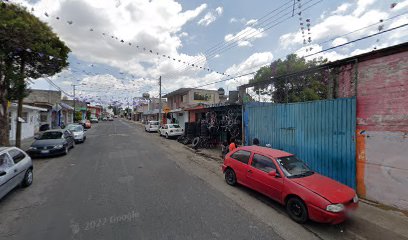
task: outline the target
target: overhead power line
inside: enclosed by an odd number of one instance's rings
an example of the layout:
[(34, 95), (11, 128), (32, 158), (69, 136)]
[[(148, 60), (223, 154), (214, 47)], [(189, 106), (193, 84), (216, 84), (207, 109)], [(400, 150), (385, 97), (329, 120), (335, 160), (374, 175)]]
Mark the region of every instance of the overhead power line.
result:
[[(254, 30), (251, 32), (247, 34), (242, 36), (235, 41), (231, 42), (226, 42), (226, 44), (216, 49), (220, 50), (217, 52), (213, 52), (210, 54), (206, 55), (206, 59), (207, 61), (213, 58), (218, 54), (224, 53), (225, 52), (235, 47), (239, 46), (238, 42), (241, 41), (249, 41), (260, 34), (265, 32), (282, 23), (292, 18), (292, 7), (290, 7), (288, 11), (282, 16), (278, 18), (273, 22), (268, 23), (267, 25), (259, 26), (263, 30)], [(324, 0), (320, 0), (307, 7), (302, 10), (302, 12), (303, 12), (309, 9), (323, 1)], [(303, 5), (305, 5), (314, 1), (315, 0), (310, 0)], [(203, 64), (198, 61), (194, 63)], [(285, 16), (289, 16), (283, 19), (281, 18)], [(181, 70), (179, 71), (184, 71), (185, 68)], [(281, 20), (277, 22), (276, 21), (276, 20)], [(275, 23), (271, 25), (270, 26), (271, 23)], [(279, 13), (282, 12), (281, 10)]]
[(305, 58), (308, 57), (316, 55), (320, 53), (324, 52), (340, 47), (345, 46), (349, 44), (363, 40), (369, 38), (379, 35), (383, 34), (384, 33), (396, 30), (400, 28), (408, 26), (408, 23), (404, 24), (403, 24), (396, 27), (385, 30), (382, 31), (377, 33), (366, 36), (350, 41), (346, 43), (334, 46), (317, 52), (304, 56)]

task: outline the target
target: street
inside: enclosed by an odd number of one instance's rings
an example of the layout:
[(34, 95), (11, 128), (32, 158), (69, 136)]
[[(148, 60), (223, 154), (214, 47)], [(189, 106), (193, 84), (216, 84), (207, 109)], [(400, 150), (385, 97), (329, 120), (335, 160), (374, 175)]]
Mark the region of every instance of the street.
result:
[(241, 208), (197, 178), (184, 171), (171, 161), (172, 156), (167, 154), (157, 145), (127, 124), (117, 120), (113, 122), (103, 122), (88, 131), (88, 140), (83, 144), (78, 144), (67, 156), (50, 159), (38, 159), (37, 162), (46, 161), (40, 169), (35, 168), (34, 185), (25, 191), (17, 189), (2, 200), (0, 205), (1, 223), (1, 239), (281, 239), (270, 228), (258, 221)]
[(175, 140), (160, 139), (156, 133), (147, 133), (138, 125), (119, 118), (112, 122), (102, 122), (95, 124), (87, 133), (87, 141), (83, 144), (77, 144), (68, 155), (60, 157), (34, 160), (34, 184), (27, 189), (17, 188), (0, 201), (0, 239), (299, 239), (344, 239), (405, 239), (401, 236), (374, 225), (359, 225), (357, 221), (350, 221), (345, 224), (335, 226), (310, 222), (304, 225), (296, 224), (286, 215), (284, 208), (263, 196), (243, 187), (231, 187), (226, 184), (220, 175), (219, 163), (197, 155), (187, 150)]

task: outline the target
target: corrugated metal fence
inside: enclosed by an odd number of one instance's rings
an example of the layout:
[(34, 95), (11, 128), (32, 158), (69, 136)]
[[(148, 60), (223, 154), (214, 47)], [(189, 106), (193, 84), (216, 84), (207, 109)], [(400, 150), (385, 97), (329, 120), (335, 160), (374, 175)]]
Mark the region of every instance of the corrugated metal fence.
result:
[(272, 148), (279, 149), (295, 154), (302, 159), (314, 170), (326, 176), (330, 177), (351, 187), (355, 188), (356, 182), (356, 151), (355, 140), (356, 118), (356, 102), (355, 98), (338, 99), (296, 103), (280, 104), (252, 102), (244, 105), (244, 126), (245, 142), (248, 146), (255, 137), (259, 139), (262, 145), (271, 144)]

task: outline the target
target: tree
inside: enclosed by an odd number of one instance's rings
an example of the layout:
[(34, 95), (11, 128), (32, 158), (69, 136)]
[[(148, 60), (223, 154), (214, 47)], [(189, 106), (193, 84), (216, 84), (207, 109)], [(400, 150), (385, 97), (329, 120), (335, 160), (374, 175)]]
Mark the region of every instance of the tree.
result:
[[(0, 125), (5, 127), (0, 127), (0, 145), (8, 145), (9, 134), (8, 129), (7, 101), (12, 100), (18, 100), (18, 108), (17, 115), (21, 118), (23, 100), (29, 93), (27, 87), (26, 78), (34, 79), (51, 76), (61, 71), (64, 67), (68, 66), (67, 58), (70, 50), (59, 38), (52, 30), (49, 26), (30, 13), (25, 8), (12, 4), (1, 3), (0, 8), (0, 99), (1, 103), (0, 118)], [(20, 147), (21, 135), (21, 123), (17, 120), (16, 139), (16, 145)]]
[(77, 122), (81, 121), (82, 119), (82, 112), (80, 111), (76, 111), (74, 117), (75, 117), (74, 121)]
[(308, 61), (304, 58), (299, 57), (295, 54), (290, 54), (283, 60), (279, 59), (272, 62), (270, 66), (263, 67), (259, 69), (253, 79), (248, 82), (253, 83), (260, 83), (255, 85), (254, 89), (257, 94), (264, 95), (270, 95), (272, 101), (277, 103), (292, 102), (306, 101), (323, 99), (327, 97), (327, 86), (326, 79), (323, 74), (317, 73), (298, 75), (295, 74), (289, 77), (280, 77), (285, 75), (316, 67), (327, 62), (327, 59), (323, 59), (321, 58)]

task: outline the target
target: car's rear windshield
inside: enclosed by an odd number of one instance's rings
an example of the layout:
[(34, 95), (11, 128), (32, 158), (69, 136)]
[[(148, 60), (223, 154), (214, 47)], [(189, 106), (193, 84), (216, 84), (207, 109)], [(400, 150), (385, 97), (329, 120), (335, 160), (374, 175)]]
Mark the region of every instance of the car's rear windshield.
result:
[(57, 131), (53, 132), (45, 132), (41, 135), (40, 139), (60, 139), (62, 136), (62, 132), (58, 132)]
[(172, 124), (174, 125), (169, 125), (169, 128), (180, 128), (180, 126), (176, 124)]
[(277, 159), (277, 160), (286, 176), (291, 177), (302, 177), (311, 175), (313, 172), (303, 161), (299, 159), (295, 156), (288, 156), (286, 157), (282, 157)]
[(68, 129), (73, 132), (79, 132), (83, 131), (83, 127), (78, 125), (72, 125), (68, 126)]

